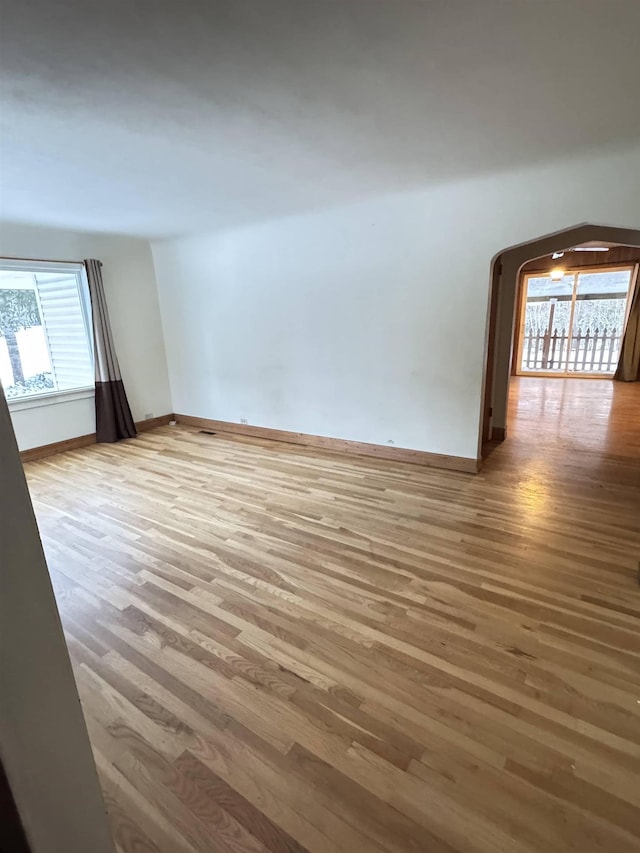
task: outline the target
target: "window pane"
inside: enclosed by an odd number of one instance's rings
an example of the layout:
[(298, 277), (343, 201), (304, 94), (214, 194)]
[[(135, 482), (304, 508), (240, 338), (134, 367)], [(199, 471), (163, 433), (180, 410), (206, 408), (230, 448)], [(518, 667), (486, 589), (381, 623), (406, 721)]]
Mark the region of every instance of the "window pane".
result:
[(568, 350), (568, 338), (574, 277), (572, 273), (559, 281), (553, 281), (547, 276), (531, 277), (527, 278), (526, 300), (522, 354), (520, 368), (522, 372), (556, 372), (565, 370)]
[(30, 273), (9, 271), (0, 271), (0, 381), (8, 399), (49, 392), (57, 390), (52, 368), (36, 292), (34, 275)]
[(58, 272), (55, 265), (36, 265), (32, 269), (12, 268), (0, 269), (0, 381), (8, 399), (13, 399), (92, 386), (94, 380), (92, 351), (82, 293), (81, 273), (61, 264)]
[(578, 277), (577, 296), (574, 316), (573, 333), (568, 367), (570, 371), (592, 373), (613, 373), (618, 362), (631, 277), (631, 269), (620, 269), (607, 271), (580, 273)]

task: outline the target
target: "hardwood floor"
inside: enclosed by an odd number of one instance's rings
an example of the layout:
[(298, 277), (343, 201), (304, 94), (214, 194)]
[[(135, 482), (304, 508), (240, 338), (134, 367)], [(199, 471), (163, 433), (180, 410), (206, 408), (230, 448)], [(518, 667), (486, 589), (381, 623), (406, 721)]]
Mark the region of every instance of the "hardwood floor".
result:
[(492, 453), (478, 477), (228, 435), (206, 435), (185, 427), (162, 427), (127, 443), (90, 447), (25, 465), (119, 853), (192, 853), (196, 851), (395, 853), (563, 853), (567, 851), (623, 853), (640, 850), (640, 386), (581, 380), (522, 380), (514, 382), (508, 440)]

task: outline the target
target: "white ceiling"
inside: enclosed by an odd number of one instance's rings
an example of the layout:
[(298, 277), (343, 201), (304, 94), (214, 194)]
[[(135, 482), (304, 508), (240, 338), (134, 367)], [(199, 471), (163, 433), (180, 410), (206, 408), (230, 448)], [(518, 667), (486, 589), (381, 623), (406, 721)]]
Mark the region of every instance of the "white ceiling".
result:
[(640, 62), (637, 50), (640, 15), (639, 0), (259, 0), (1, 0), (0, 55), (1, 84), (0, 215), (6, 220), (153, 237), (250, 221), (333, 204), (367, 195), (574, 155), (588, 149), (631, 146), (640, 140)]

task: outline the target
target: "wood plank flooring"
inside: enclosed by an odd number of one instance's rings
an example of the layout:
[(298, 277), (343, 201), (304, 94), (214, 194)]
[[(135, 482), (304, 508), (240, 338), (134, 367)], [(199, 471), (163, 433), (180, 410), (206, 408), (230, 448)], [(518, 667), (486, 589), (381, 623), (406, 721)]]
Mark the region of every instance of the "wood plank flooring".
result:
[(78, 450), (25, 465), (119, 853), (407, 853), (640, 852), (640, 402), (640, 386), (583, 380), (522, 380), (514, 382), (508, 440), (491, 454), (478, 477), (228, 435), (204, 435), (185, 427), (162, 427), (129, 442)]

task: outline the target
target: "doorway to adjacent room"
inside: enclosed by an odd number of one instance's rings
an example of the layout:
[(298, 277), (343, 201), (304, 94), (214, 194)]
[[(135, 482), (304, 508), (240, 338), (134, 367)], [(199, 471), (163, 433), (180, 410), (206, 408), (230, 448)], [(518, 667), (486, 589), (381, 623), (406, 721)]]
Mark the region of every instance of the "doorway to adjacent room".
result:
[[(505, 249), (493, 258), (484, 392), (479, 451), (485, 457), (494, 445), (507, 437), (507, 423), (514, 411), (510, 385), (518, 385), (518, 408), (526, 407), (528, 391), (539, 391), (545, 399), (548, 390), (557, 403), (555, 383), (562, 383), (565, 402), (581, 390), (574, 385), (579, 378), (590, 384), (599, 379), (590, 390), (589, 398), (601, 388), (604, 400), (613, 394), (613, 378), (633, 383), (632, 397), (640, 391), (638, 364), (638, 309), (640, 305), (640, 230), (582, 224)], [(544, 407), (547, 419), (556, 408), (552, 405)]]

